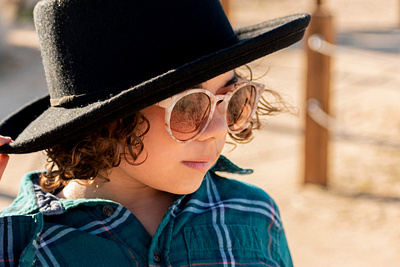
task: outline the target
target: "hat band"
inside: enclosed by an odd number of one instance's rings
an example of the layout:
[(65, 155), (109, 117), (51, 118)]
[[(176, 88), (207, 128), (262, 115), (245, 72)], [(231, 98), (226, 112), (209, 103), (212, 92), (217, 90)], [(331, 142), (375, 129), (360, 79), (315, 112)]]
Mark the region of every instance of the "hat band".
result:
[(76, 105), (80, 102), (84, 102), (81, 100), (84, 99), (85, 96), (87, 96), (86, 94), (82, 94), (80, 95), (75, 95), (65, 96), (61, 98), (57, 99), (50, 99), (50, 103), (52, 107), (70, 107)]

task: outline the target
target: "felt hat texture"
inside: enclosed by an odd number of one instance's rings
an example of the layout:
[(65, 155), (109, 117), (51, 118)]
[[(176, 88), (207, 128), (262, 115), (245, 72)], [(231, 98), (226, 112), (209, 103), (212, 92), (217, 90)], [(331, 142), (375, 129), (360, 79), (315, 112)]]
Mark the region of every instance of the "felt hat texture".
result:
[(302, 38), (310, 20), (309, 14), (297, 14), (268, 21), (234, 31), (225, 15), (219, 0), (148, 0), (144, 1), (122, 0), (41, 0), (34, 9), (34, 20), (39, 40), (49, 94), (26, 105), (0, 123), (0, 135), (13, 137), (13, 143), (0, 147), (0, 153), (20, 154), (43, 150), (63, 141), (88, 133), (94, 129), (105, 125), (136, 112), (195, 85), (269, 54), (289, 46)]

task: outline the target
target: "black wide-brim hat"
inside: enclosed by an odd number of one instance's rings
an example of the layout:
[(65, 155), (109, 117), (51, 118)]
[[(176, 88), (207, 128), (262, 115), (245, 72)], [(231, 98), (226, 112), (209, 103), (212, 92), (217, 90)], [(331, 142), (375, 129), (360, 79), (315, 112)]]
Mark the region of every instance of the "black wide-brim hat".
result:
[(88, 133), (93, 130), (136, 112), (195, 85), (269, 54), (289, 46), (302, 38), (310, 20), (309, 14), (298, 14), (269, 21), (234, 31), (224, 13), (219, 0), (149, 0), (143, 1), (125, 0), (43, 0), (36, 5), (34, 12), (35, 26), (38, 34), (49, 94), (32, 102), (7, 118), (0, 125), (0, 135), (13, 137), (14, 143), (0, 147), (0, 153), (20, 154), (42, 150), (69, 139)]

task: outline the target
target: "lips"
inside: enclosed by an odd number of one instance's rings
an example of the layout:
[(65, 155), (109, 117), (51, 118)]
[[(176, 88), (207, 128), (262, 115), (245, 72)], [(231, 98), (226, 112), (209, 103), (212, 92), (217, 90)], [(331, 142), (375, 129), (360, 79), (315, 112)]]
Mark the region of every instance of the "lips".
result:
[(182, 163), (186, 166), (193, 169), (202, 171), (207, 170), (210, 168), (211, 168), (212, 161), (210, 160), (194, 160), (192, 161), (183, 161)]

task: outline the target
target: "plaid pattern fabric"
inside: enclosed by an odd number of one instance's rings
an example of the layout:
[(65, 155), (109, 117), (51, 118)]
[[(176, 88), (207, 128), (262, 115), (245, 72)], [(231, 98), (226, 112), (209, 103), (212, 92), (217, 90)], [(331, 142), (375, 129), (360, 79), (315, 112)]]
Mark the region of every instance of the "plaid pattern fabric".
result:
[(30, 173), (24, 178), (19, 195), (12, 205), (0, 213), (0, 244), (3, 248), (0, 252), (0, 266), (179, 266), (292, 266), (291, 260), (278, 209), (273, 201), (265, 192), (251, 185), (221, 177), (210, 171), (206, 175), (200, 188), (193, 194), (177, 197), (166, 213), (155, 235), (151, 237), (133, 214), (122, 206), (111, 201), (86, 199), (75, 200), (59, 199), (50, 194), (43, 192), (37, 184), (39, 173)]

